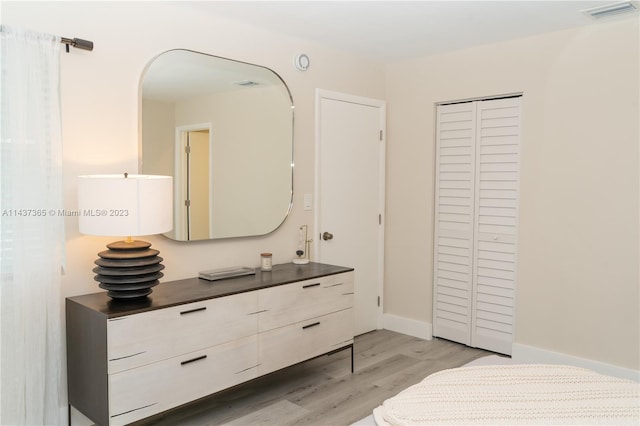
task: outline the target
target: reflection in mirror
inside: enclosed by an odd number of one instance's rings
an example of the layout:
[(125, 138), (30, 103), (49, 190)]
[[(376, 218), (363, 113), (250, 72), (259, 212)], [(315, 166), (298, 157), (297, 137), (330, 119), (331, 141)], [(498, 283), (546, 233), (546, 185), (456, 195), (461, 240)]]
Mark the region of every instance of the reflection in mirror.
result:
[(292, 198), (293, 108), (290, 92), (279, 76), (267, 68), (186, 50), (171, 50), (156, 57), (148, 66), (141, 83), (141, 173), (174, 176), (174, 227), (167, 237), (183, 241), (263, 235), (273, 231), (280, 226), (290, 211)]

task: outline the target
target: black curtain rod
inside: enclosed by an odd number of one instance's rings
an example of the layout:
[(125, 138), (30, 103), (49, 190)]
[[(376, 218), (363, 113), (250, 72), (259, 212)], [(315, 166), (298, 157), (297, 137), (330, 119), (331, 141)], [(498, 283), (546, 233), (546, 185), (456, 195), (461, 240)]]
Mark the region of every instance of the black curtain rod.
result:
[(92, 51), (93, 49), (93, 42), (91, 41), (75, 38), (71, 39), (69, 38), (61, 37), (61, 43), (66, 44), (66, 52), (69, 52), (69, 46), (71, 46), (80, 49)]

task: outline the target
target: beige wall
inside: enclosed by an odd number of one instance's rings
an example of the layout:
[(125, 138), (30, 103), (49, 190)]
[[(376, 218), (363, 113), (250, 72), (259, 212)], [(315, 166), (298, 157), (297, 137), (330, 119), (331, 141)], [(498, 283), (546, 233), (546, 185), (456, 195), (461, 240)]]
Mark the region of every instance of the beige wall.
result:
[[(145, 238), (161, 251), (165, 266), (165, 280), (193, 277), (201, 270), (239, 265), (258, 266), (260, 252), (273, 252), (274, 263), (289, 262), (295, 256), (299, 225), (313, 225), (313, 214), (302, 210), (303, 193), (313, 193), (315, 89), (320, 88), (380, 99), (385, 94), (382, 65), (318, 46), (298, 39), (273, 34), (227, 20), (204, 15), (197, 10), (164, 2), (2, 2), (2, 23), (65, 36), (89, 39), (96, 43), (93, 53), (76, 50), (61, 54), (62, 116), (64, 150), (65, 208), (73, 209), (77, 206), (75, 176), (84, 174), (138, 171), (138, 112), (139, 83), (144, 68), (153, 57), (169, 49), (184, 48), (265, 66), (277, 72), (289, 86), (295, 103), (294, 188), (294, 203), (291, 215), (277, 231), (264, 237), (244, 238), (210, 242), (178, 243), (159, 236)], [(63, 283), (64, 296), (98, 291), (91, 269), (98, 252), (113, 239), (80, 235), (76, 218), (68, 218), (66, 224), (67, 246), (67, 263)], [(293, 68), (293, 57), (302, 51), (310, 56), (312, 65), (306, 73)]]
[(624, 20), (470, 49), (388, 65), (386, 75), (388, 109), (387, 198), (385, 305), (386, 313), (432, 323), (434, 181), (435, 102), (523, 92), (523, 128), (515, 342), (631, 369), (640, 370), (638, 159), (639, 155), (639, 41), (638, 20)]
[[(144, 152), (145, 161), (140, 160), (138, 173), (175, 176), (175, 115), (173, 103), (144, 99), (140, 102), (145, 113), (140, 115), (140, 126), (145, 129), (144, 138), (139, 146), (139, 155)], [(183, 217), (178, 214), (178, 206), (174, 206), (174, 223), (183, 221)], [(175, 238), (177, 226), (165, 234), (170, 238)]]
[(141, 116), (141, 126), (145, 128), (145, 140), (141, 147), (145, 157), (145, 161), (143, 167), (145, 174), (173, 175), (175, 164), (174, 156), (175, 150), (175, 118), (174, 105), (171, 103), (149, 100), (143, 100), (145, 114)]

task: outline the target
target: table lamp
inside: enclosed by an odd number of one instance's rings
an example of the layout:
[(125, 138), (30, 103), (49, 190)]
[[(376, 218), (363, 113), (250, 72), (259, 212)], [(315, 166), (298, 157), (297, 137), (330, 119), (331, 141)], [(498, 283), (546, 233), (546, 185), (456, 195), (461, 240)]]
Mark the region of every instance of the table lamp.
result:
[(121, 175), (86, 175), (77, 177), (78, 192), (79, 231), (84, 234), (102, 236), (126, 236), (126, 240), (109, 243), (106, 250), (98, 253), (99, 258), (95, 262), (96, 266), (93, 270), (96, 274), (94, 279), (100, 283), (99, 287), (106, 290), (108, 295), (114, 299), (128, 299), (146, 297), (152, 292), (151, 288), (159, 283), (164, 267), (158, 250), (152, 249), (150, 243), (138, 240), (132, 240), (132, 236), (150, 235), (168, 232), (173, 228), (173, 214), (172, 177), (152, 175), (129, 175), (125, 173)]

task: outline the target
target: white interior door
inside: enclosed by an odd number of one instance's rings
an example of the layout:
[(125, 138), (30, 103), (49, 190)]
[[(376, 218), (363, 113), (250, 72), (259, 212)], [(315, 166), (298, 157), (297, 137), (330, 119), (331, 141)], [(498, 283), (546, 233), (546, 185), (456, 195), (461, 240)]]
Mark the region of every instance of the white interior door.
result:
[[(212, 149), (212, 143), (211, 139), (212, 127), (210, 123), (187, 125), (175, 127), (174, 166), (174, 225), (172, 230), (169, 234), (174, 238), (180, 240), (189, 240), (194, 238), (190, 235), (191, 229), (189, 207), (192, 193), (190, 168), (195, 167), (196, 173), (206, 182), (196, 182), (196, 192), (209, 191), (211, 194), (210, 177), (206, 175), (210, 169)], [(206, 223), (205, 233), (197, 238), (210, 238), (209, 233), (211, 226), (211, 221)], [(211, 206), (202, 205), (202, 213)], [(211, 199), (210, 194), (205, 196), (208, 204)], [(191, 158), (196, 158), (196, 163), (192, 164)], [(194, 156), (190, 155), (193, 151)]]
[(384, 142), (385, 102), (319, 90), (317, 94), (316, 181), (316, 216), (314, 244), (316, 256), (319, 262), (355, 268), (355, 288), (354, 303), (356, 335), (377, 329), (380, 324), (383, 268), (384, 168)]

